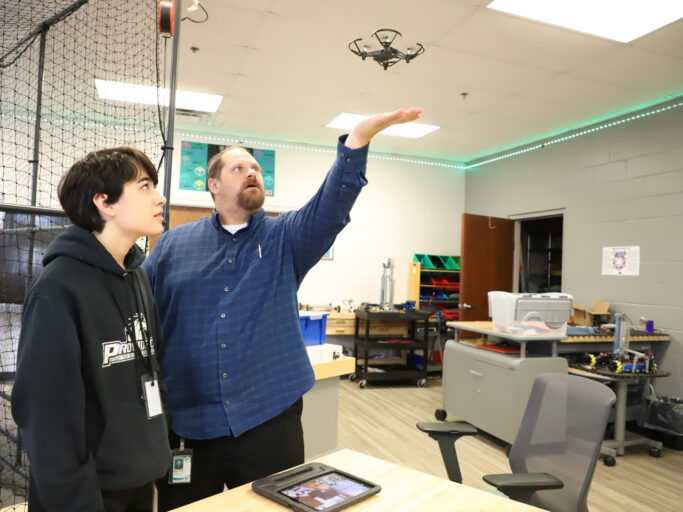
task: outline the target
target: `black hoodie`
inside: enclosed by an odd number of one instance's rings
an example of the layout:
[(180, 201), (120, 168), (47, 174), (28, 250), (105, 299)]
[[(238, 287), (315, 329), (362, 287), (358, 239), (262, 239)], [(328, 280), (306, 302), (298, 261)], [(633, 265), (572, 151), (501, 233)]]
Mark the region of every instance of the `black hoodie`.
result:
[[(57, 237), (49, 247), (43, 262), (44, 269), (27, 294), (24, 306), (15, 380), (12, 392), (12, 412), (28, 455), (40, 502), (51, 512), (104, 511), (101, 490), (133, 489), (165, 475), (171, 461), (166, 421), (162, 415), (148, 420), (142, 393), (141, 377), (159, 368), (155, 358), (147, 355), (149, 344), (154, 355), (158, 350), (161, 337), (158, 315), (146, 275), (139, 267), (144, 257), (136, 244), (126, 256), (124, 271), (91, 232), (74, 225)], [(141, 351), (133, 351), (132, 337), (136, 339)]]

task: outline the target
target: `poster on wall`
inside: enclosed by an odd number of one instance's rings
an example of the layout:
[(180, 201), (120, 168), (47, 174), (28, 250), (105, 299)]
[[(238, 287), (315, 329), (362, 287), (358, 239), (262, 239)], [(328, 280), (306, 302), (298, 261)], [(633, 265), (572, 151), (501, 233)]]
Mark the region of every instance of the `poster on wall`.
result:
[[(207, 192), (207, 175), (208, 162), (218, 153), (230, 146), (187, 141), (181, 141), (179, 184), (179, 190)], [(263, 171), (263, 178), (266, 197), (274, 197), (274, 191), (275, 151), (250, 148), (244, 148), (257, 160)]]
[(635, 276), (639, 276), (640, 250), (640, 246), (628, 246), (626, 247), (603, 247), (602, 268), (602, 275), (612, 275)]

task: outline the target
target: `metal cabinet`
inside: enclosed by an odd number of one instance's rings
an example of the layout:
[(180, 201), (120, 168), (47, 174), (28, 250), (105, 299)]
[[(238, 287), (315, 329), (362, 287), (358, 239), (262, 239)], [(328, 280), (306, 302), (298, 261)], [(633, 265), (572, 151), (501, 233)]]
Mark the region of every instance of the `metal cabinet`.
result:
[[(539, 373), (567, 373), (568, 367), (566, 358), (560, 357), (525, 357), (486, 350), (470, 344), (458, 341), (458, 330), (466, 328), (466, 322), (447, 324), (455, 329), (456, 339), (447, 341), (444, 352), (443, 383), (443, 410), (441, 414), (449, 413), (506, 442), (512, 443), (517, 433), (528, 399), (534, 379)], [(490, 331), (489, 335), (505, 337), (504, 334)], [(556, 341), (535, 338), (535, 341)]]

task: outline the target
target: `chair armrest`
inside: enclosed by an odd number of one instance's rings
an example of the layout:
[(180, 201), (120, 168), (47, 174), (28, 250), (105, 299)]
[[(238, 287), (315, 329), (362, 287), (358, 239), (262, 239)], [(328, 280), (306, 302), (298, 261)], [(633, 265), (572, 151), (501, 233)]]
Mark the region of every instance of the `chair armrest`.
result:
[(449, 479), (458, 483), (462, 483), (462, 477), (454, 444), (459, 438), (465, 435), (476, 435), (478, 432), (476, 428), (468, 423), (460, 422), (436, 422), (432, 423), (426, 422), (421, 422), (416, 425), (418, 429), (426, 433), (433, 439), (437, 441), (439, 446)]
[(499, 491), (505, 494), (513, 500), (529, 503), (533, 494), (537, 491), (542, 490), (546, 490), (559, 489), (564, 487), (563, 482), (552, 474), (546, 473), (514, 473), (510, 474), (495, 474), (483, 476), (484, 481), (495, 487)]
[(462, 422), (421, 422), (416, 424), (418, 429), (428, 434), (448, 434), (461, 436), (464, 435), (474, 435), (478, 434), (478, 430), (475, 427), (468, 423)]

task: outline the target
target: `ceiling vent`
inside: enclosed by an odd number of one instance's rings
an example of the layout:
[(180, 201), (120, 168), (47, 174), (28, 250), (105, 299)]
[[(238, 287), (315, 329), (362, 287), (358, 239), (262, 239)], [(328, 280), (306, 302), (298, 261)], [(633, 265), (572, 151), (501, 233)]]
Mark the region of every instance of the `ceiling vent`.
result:
[(194, 110), (177, 108), (176, 111), (176, 115), (178, 122), (182, 122), (188, 124), (207, 124), (209, 117), (209, 113)]

